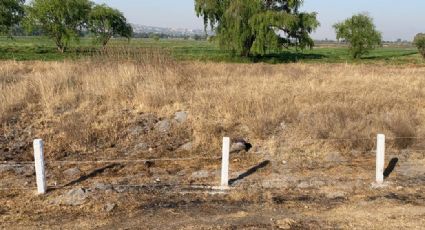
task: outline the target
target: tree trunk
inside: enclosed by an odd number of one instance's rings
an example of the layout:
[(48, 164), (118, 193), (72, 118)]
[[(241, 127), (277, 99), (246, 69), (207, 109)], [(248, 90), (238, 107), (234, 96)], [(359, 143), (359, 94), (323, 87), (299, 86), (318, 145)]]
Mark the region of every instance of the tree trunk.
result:
[(249, 57), (250, 55), (250, 49), (245, 49), (241, 52), (241, 56), (245, 57)]
[(57, 48), (60, 53), (64, 53), (66, 48), (62, 41), (62, 37), (61, 36), (57, 36), (55, 39), (56, 44)]
[(107, 35), (101, 37), (102, 47), (103, 50), (107, 49), (106, 48), (106, 46), (111, 38), (112, 38), (112, 35), (111, 34), (107, 34)]
[(103, 39), (102, 44), (103, 49), (106, 49), (106, 46), (109, 41), (111, 37), (110, 37)]
[(423, 58), (425, 59), (425, 48), (421, 48), (423, 49), (420, 49), (420, 52)]
[(241, 56), (245, 57), (249, 57), (251, 53), (251, 49), (253, 45), (255, 38), (253, 35), (252, 37), (251, 37), (245, 41), (245, 43), (243, 49), (241, 53)]
[(65, 48), (63, 46), (61, 47), (58, 46), (57, 48), (60, 53), (64, 53), (65, 52)]

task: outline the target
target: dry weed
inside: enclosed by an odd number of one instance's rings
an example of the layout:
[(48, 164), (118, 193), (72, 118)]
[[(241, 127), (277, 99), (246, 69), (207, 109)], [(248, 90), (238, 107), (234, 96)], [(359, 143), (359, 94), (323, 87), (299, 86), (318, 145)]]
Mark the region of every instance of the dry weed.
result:
[[(296, 64), (276, 65), (252, 64), (188, 63), (176, 63), (163, 54), (150, 51), (136, 59), (116, 61), (113, 57), (134, 54), (127, 50), (103, 51), (108, 58), (81, 61), (53, 62), (14, 62), (8, 61), (0, 63), (0, 107), (3, 135), (7, 127), (13, 126), (11, 118), (24, 119), (23, 117), (34, 116), (26, 124), (41, 124), (33, 127), (32, 137), (38, 135), (56, 144), (52, 148), (62, 151), (85, 152), (113, 146), (120, 142), (124, 146), (127, 139), (125, 135), (126, 129), (140, 113), (152, 113), (159, 117), (170, 117), (177, 111), (184, 110), (190, 112), (189, 122), (184, 131), (173, 131), (176, 135), (191, 136), (199, 150), (210, 152), (218, 150), (222, 135), (246, 137), (256, 144), (277, 152), (269, 153), (274, 156), (283, 154), (282, 145), (287, 149), (314, 149), (324, 151), (334, 148), (369, 150), (374, 147), (373, 141), (353, 141), (342, 143), (330, 142), (327, 146), (307, 145), (302, 139), (373, 138), (379, 131), (390, 136), (425, 136), (424, 122), (425, 104), (425, 69), (384, 66), (374, 66), (331, 64)], [(394, 144), (394, 148), (407, 148), (415, 143), (411, 140), (400, 140)]]

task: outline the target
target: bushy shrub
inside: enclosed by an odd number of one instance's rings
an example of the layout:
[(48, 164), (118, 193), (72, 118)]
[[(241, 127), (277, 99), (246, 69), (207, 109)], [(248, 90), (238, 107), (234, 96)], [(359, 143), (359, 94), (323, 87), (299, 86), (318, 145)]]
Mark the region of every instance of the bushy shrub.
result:
[(424, 33), (420, 33), (416, 35), (414, 39), (414, 43), (417, 47), (420, 53), (423, 57), (424, 59), (425, 57), (425, 35)]
[(333, 26), (336, 32), (338, 40), (342, 39), (349, 44), (349, 51), (353, 58), (359, 58), (377, 47), (381, 46), (382, 42), (382, 37), (381, 33), (377, 30), (375, 26), (372, 18), (366, 14), (358, 14), (349, 18), (342, 22), (338, 23)]

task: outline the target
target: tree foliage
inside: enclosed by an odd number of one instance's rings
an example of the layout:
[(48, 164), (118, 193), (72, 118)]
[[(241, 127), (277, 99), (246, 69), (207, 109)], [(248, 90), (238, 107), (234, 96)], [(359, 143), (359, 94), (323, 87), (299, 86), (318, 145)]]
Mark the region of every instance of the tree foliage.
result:
[(130, 39), (133, 33), (133, 30), (131, 26), (127, 21), (123, 14), (119, 11), (108, 6), (103, 4), (94, 6), (90, 13), (88, 22), (90, 31), (95, 34), (98, 41), (105, 47), (110, 39), (114, 36), (121, 36)]
[(154, 39), (152, 40), (158, 41), (162, 38), (161, 37), (159, 34), (151, 33), (149, 34), (149, 38)]
[(86, 26), (88, 17), (92, 6), (92, 3), (88, 0), (33, 0), (27, 8), (27, 12), (26, 25), (28, 29), (35, 28), (39, 28), (46, 34), (54, 40), (59, 51), (63, 52), (67, 49), (68, 44), (71, 39), (78, 39), (78, 36), (82, 29)]
[(349, 51), (353, 58), (359, 58), (363, 55), (369, 53), (369, 51), (374, 49), (382, 44), (382, 36), (380, 32), (376, 30), (376, 28), (371, 17), (365, 14), (357, 14), (346, 20), (342, 22), (338, 23), (333, 26), (336, 31), (337, 37), (338, 40), (342, 39), (349, 43)]
[(269, 51), (279, 49), (284, 47), (287, 48), (294, 46), (303, 49), (307, 47), (312, 47), (314, 43), (309, 34), (319, 26), (315, 13), (300, 12), (299, 9), (303, 3), (303, 0), (195, 0), (195, 10), (198, 17), (203, 17), (206, 29), (209, 25), (216, 33), (216, 38), (219, 42), (221, 48), (231, 50), (245, 56), (252, 54), (265, 54)]
[(420, 33), (416, 35), (414, 39), (414, 43), (417, 47), (420, 53), (423, 57), (424, 59), (425, 57), (425, 35), (424, 33)]
[(24, 5), (25, 1), (23, 0), (1, 0), (0, 3), (0, 33), (4, 33), (9, 34), (12, 27), (16, 25), (20, 22), (24, 15)]

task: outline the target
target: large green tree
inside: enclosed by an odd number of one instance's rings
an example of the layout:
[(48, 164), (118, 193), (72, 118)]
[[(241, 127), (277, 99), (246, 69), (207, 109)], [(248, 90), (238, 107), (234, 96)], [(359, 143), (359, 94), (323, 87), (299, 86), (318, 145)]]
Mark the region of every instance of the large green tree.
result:
[(121, 36), (130, 39), (133, 33), (133, 30), (131, 26), (127, 21), (123, 14), (118, 10), (107, 6), (103, 4), (94, 6), (90, 13), (88, 22), (90, 31), (94, 34), (99, 42), (105, 47), (110, 39), (114, 36)]
[(337, 37), (338, 40), (342, 39), (349, 44), (349, 51), (353, 58), (359, 58), (382, 44), (382, 36), (380, 32), (376, 28), (371, 17), (366, 14), (357, 14), (346, 20), (342, 22), (335, 24), (334, 27), (336, 31)]
[(88, 0), (33, 0), (27, 8), (26, 24), (28, 29), (35, 28), (40, 28), (43, 32), (54, 40), (57, 47), (60, 52), (64, 52), (66, 49), (71, 39), (78, 39), (78, 36), (82, 29), (86, 27), (88, 17), (93, 3)]
[(12, 27), (18, 24), (21, 20), (24, 14), (24, 4), (25, 0), (0, 0), (0, 33), (4, 33), (9, 34)]
[(299, 8), (303, 5), (303, 0), (195, 0), (195, 10), (199, 18), (203, 16), (205, 27), (210, 26), (215, 32), (220, 45), (224, 49), (231, 50), (245, 56), (252, 54), (265, 54), (269, 51), (284, 48), (295, 47), (303, 49), (307, 47), (312, 47), (314, 43), (309, 34), (319, 26), (315, 13), (300, 12)]
[(414, 39), (414, 43), (417, 47), (420, 53), (425, 60), (425, 33), (420, 33), (416, 35)]

